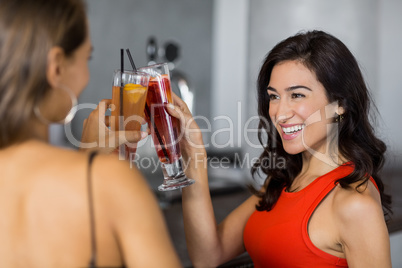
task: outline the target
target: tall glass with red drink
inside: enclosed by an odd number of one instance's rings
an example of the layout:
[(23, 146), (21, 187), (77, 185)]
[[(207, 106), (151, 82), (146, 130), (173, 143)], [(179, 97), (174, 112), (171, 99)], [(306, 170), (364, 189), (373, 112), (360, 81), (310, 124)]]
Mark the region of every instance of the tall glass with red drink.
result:
[(140, 68), (137, 70), (150, 74), (151, 77), (149, 83), (145, 111), (146, 117), (150, 128), (152, 137), (164, 176), (164, 182), (157, 188), (161, 191), (173, 190), (193, 184), (195, 181), (186, 177), (183, 171), (182, 159), (179, 144), (179, 124), (178, 119), (173, 117), (167, 112), (166, 107), (167, 103), (173, 103), (172, 98), (168, 65), (163, 63)]

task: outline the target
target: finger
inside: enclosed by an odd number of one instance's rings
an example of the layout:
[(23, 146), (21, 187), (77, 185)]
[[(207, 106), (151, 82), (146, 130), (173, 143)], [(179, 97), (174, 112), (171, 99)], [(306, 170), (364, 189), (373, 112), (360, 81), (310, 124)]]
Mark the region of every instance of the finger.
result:
[(125, 136), (127, 141), (132, 143), (135, 142), (139, 142), (141, 140), (147, 138), (149, 134), (148, 132), (140, 131), (124, 131)]
[(105, 118), (104, 122), (106, 126), (106, 127), (110, 127), (110, 123), (111, 119), (110, 121), (110, 116), (105, 116), (104, 120)]
[(114, 137), (118, 140), (116, 140), (116, 144), (120, 144), (119, 145), (127, 143), (136, 143), (145, 138), (148, 137), (149, 134), (147, 132), (137, 131), (116, 131), (116, 136)]
[(112, 100), (108, 99), (105, 99), (101, 100), (95, 110), (92, 111), (90, 115), (94, 120), (96, 119), (100, 122), (102, 122), (106, 124), (105, 119), (106, 110), (108, 109), (112, 102)]
[(190, 113), (190, 112), (186, 103), (173, 92), (172, 93), (173, 103), (179, 107), (184, 111)]
[(102, 103), (103, 103), (107, 105), (108, 106), (110, 106), (112, 103), (112, 99), (103, 99), (99, 102)]
[(151, 134), (151, 131), (148, 125), (146, 129), (147, 130), (142, 131), (148, 133), (148, 135)]
[(86, 119), (88, 118), (84, 119), (83, 123), (83, 127), (84, 129), (87, 124), (88, 119)]
[(166, 106), (167, 109), (169, 114), (172, 116), (176, 117), (174, 118), (179, 118), (179, 113), (178, 111), (180, 110), (179, 107), (175, 106), (174, 104), (168, 103)]
[(142, 115), (140, 120), (140, 124), (143, 125), (147, 123), (146, 118), (145, 120), (145, 115)]
[(98, 107), (97, 107), (100, 117), (104, 118), (104, 116), (106, 112), (106, 111), (111, 103), (111, 100), (109, 99), (104, 99), (100, 101)]
[(188, 118), (191, 118), (191, 114), (187, 113), (186, 115), (179, 107), (169, 103), (169, 104), (166, 105), (166, 107), (170, 115), (178, 119), (184, 125)]
[(185, 104), (185, 102), (173, 92), (172, 91), (172, 96), (173, 102), (174, 104), (180, 107), (180, 106), (184, 106)]

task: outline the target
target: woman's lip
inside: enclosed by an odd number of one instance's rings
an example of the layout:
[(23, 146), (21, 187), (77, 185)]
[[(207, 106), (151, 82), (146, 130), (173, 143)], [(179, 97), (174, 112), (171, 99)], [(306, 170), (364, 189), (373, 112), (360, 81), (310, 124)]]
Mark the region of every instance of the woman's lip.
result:
[(301, 133), (303, 129), (300, 129), (300, 130), (291, 134), (286, 134), (282, 129), (282, 138), (285, 140), (290, 140), (294, 139)]
[[(304, 125), (302, 124), (279, 124), (281, 128), (281, 129), (282, 138), (285, 140), (290, 140), (294, 139), (301, 133), (304, 128)], [(303, 126), (299, 130), (295, 132), (290, 134), (286, 134), (283, 129), (286, 128), (294, 127), (295, 126)]]
[(285, 128), (294, 126), (303, 125), (303, 123), (298, 123), (296, 124), (278, 124), (283, 128)]

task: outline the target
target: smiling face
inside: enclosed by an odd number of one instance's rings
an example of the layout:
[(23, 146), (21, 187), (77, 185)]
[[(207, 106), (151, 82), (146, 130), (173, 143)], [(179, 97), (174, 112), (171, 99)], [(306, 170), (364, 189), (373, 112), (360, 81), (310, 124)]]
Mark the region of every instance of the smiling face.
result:
[(285, 61), (275, 65), (272, 71), (267, 91), (269, 95), (270, 102), (269, 109), (269, 115), (281, 137), (284, 149), (288, 154), (297, 154), (305, 151), (309, 148), (317, 152), (325, 153), (327, 146), (327, 139), (328, 133), (331, 133), (332, 127), (333, 117), (338, 109), (337, 105), (329, 104), (325, 89), (321, 83), (317, 80), (315, 74), (312, 72), (299, 61)]

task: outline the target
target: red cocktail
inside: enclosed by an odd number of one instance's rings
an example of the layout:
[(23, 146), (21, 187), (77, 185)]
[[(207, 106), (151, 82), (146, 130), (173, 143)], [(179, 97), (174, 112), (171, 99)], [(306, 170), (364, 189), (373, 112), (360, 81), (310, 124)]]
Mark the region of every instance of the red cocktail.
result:
[[(159, 160), (163, 163), (172, 163), (181, 157), (180, 150), (177, 139), (178, 135), (178, 119), (169, 115), (165, 107), (165, 105), (172, 102), (171, 91), (169, 78), (166, 74), (161, 76), (153, 78), (149, 81), (147, 100), (148, 111), (146, 111), (147, 119), (149, 124)], [(160, 138), (163, 143), (158, 143)]]
[(167, 64), (158, 64), (146, 67), (139, 68), (139, 71), (147, 73), (151, 75), (150, 81), (148, 87), (148, 92), (145, 110), (148, 123), (151, 130), (151, 133), (158, 157), (161, 163), (164, 176), (164, 183), (157, 188), (162, 191), (177, 189), (193, 184), (194, 180), (186, 178), (182, 168), (182, 161), (179, 144), (179, 124), (178, 119), (174, 118), (167, 112), (166, 105), (169, 103), (173, 103), (172, 98), (172, 93), (170, 83), (169, 70)]

